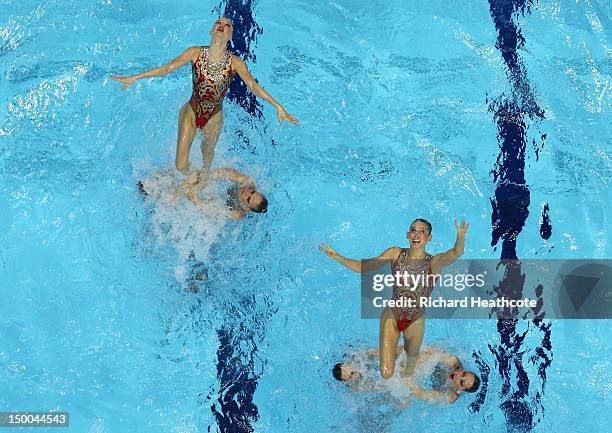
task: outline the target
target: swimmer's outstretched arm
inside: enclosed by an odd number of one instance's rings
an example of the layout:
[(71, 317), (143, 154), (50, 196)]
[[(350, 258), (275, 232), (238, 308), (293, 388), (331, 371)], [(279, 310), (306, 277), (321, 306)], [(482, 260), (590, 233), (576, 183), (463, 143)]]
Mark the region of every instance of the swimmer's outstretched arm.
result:
[(295, 125), (299, 124), (299, 121), (285, 110), (282, 105), (275, 100), (264, 88), (259, 85), (248, 69), (244, 61), (237, 56), (233, 55), (232, 58), (232, 65), (242, 80), (255, 96), (265, 100), (277, 109), (277, 115), (279, 123), (282, 126), (283, 119)]
[(456, 401), (459, 396), (459, 393), (453, 392), (446, 393), (444, 392), (433, 390), (426, 390), (417, 386), (416, 386), (412, 381), (409, 385), (410, 390), (415, 397), (431, 402), (436, 403), (452, 403)]
[(113, 76), (110, 78), (125, 85), (120, 90), (125, 90), (137, 80), (142, 78), (157, 77), (164, 76), (172, 72), (187, 63), (196, 59), (199, 53), (200, 47), (195, 46), (187, 49), (179, 56), (167, 64), (161, 66), (141, 73), (129, 76)]
[(432, 260), (432, 270), (434, 274), (438, 273), (443, 268), (451, 264), (459, 257), (463, 254), (464, 250), (465, 236), (468, 230), (469, 224), (462, 220), (460, 227), (456, 219), (454, 222), (457, 233), (456, 241), (454, 247), (447, 251), (446, 252), (435, 255)]
[(393, 260), (398, 256), (400, 248), (398, 247), (392, 247), (387, 249), (378, 256), (370, 259), (362, 260), (349, 259), (341, 255), (334, 250), (327, 243), (323, 243), (319, 246), (319, 250), (327, 254), (327, 256), (348, 268), (356, 272), (362, 272), (376, 269)]

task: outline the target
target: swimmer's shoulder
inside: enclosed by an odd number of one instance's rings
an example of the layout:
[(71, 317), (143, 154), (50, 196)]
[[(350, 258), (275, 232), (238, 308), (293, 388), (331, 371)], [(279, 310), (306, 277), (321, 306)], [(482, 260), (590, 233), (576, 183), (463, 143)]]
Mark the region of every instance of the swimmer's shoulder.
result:
[(241, 220), (245, 218), (246, 214), (245, 212), (238, 210), (234, 209), (231, 211), (230, 218), (234, 221), (236, 221)]
[(238, 70), (248, 69), (246, 64), (244, 60), (241, 57), (229, 50), (228, 49), (229, 56), (230, 54), (230, 59), (231, 65), (233, 69)]
[(192, 63), (196, 62), (199, 56), (201, 51), (206, 47), (204, 46), (190, 46), (185, 52), (185, 53), (191, 61)]
[(381, 257), (390, 260), (397, 260), (397, 259), (401, 253), (402, 249), (401, 247), (397, 246), (393, 246), (388, 248), (381, 254)]

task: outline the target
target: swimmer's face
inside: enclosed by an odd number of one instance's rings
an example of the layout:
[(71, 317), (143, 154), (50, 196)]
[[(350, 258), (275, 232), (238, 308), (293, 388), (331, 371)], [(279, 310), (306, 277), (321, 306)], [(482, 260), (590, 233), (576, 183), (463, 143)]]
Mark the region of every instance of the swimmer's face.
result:
[(470, 388), (474, 385), (475, 377), (473, 373), (463, 370), (457, 370), (450, 373), (449, 377), (454, 386), (460, 391), (463, 391)]
[(241, 191), (241, 199), (244, 204), (247, 208), (251, 210), (258, 209), (264, 199), (264, 196), (253, 188), (248, 186)]
[(407, 233), (407, 237), (409, 241), (410, 247), (419, 248), (425, 248), (425, 246), (432, 238), (431, 234), (427, 225), (421, 221), (414, 221), (411, 225)]
[(228, 18), (222, 17), (215, 21), (212, 27), (211, 32), (211, 36), (214, 38), (220, 38), (224, 39), (228, 41), (232, 38), (233, 28), (232, 22)]
[(352, 366), (345, 364), (343, 364), (341, 368), (342, 372), (342, 380), (345, 381), (353, 381), (359, 379), (360, 375), (361, 374), (352, 367)]

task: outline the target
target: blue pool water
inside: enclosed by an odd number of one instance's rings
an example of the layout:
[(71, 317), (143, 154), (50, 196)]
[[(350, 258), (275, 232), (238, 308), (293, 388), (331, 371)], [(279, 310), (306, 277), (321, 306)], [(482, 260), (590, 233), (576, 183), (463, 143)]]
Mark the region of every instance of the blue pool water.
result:
[[(360, 319), (359, 277), (325, 258), (316, 248), (324, 240), (349, 257), (372, 257), (391, 245), (404, 244), (406, 228), (414, 217), (428, 218), (434, 226), (430, 252), (438, 252), (453, 245), (455, 218), (470, 221), (466, 258), (610, 258), (609, 214), (611, 170), (610, 3), (605, 1), (426, 1), (413, 4), (403, 1), (207, 1), (0, 0), (0, 238), (0, 410), (61, 410), (69, 412), (72, 432), (466, 432), (470, 431), (606, 432), (612, 422), (607, 403), (612, 396), (608, 350), (612, 332), (609, 321), (428, 321), (424, 343), (447, 347), (483, 376), (482, 391), (445, 408), (415, 402), (403, 412), (376, 396), (351, 393), (331, 377), (330, 369), (350, 349), (377, 346), (378, 321)], [(236, 223), (224, 222), (218, 202), (205, 217), (184, 201), (176, 206), (142, 200), (135, 183), (173, 165), (178, 108), (190, 97), (189, 67), (164, 78), (144, 80), (123, 93), (108, 75), (133, 73), (163, 64), (191, 45), (206, 44), (212, 19), (222, 13), (235, 19), (234, 50), (244, 57), (261, 84), (301, 121), (301, 126), (277, 125), (275, 111), (252, 100), (237, 81), (225, 105), (225, 122), (214, 165), (234, 165), (258, 179), (270, 201), (269, 214)], [(194, 274), (205, 265), (209, 279), (194, 282)], [(199, 160), (197, 141), (191, 155)]]

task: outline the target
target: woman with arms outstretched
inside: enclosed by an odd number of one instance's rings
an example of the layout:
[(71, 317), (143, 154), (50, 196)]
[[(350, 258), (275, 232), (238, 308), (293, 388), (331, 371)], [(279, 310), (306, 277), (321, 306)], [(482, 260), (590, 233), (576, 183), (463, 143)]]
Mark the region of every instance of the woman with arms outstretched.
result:
[(198, 130), (202, 132), (201, 150), (204, 164), (202, 178), (208, 177), (215, 149), (223, 122), (222, 103), (235, 71), (253, 93), (271, 104), (277, 109), (278, 118), (280, 125), (285, 120), (293, 124), (298, 124), (298, 120), (287, 112), (274, 98), (261, 87), (250, 73), (244, 61), (227, 50), (227, 45), (232, 36), (233, 24), (228, 18), (223, 17), (216, 21), (211, 30), (211, 42), (209, 46), (195, 46), (187, 49), (178, 57), (167, 64), (141, 73), (129, 76), (113, 76), (112, 79), (123, 83), (123, 91), (137, 80), (143, 78), (164, 76), (191, 61), (192, 71), (193, 92), (191, 98), (179, 111), (178, 134), (175, 168), (188, 177), (188, 183), (193, 184), (199, 179), (198, 172), (192, 171), (189, 159), (190, 148)]
[[(393, 300), (414, 299), (430, 295), (433, 289), (429, 278), (423, 278), (416, 287), (411, 286), (410, 279), (405, 276), (438, 275), (441, 270), (452, 263), (463, 254), (465, 236), (469, 225), (462, 221), (461, 226), (455, 221), (457, 236), (454, 247), (447, 251), (433, 256), (425, 251), (426, 244), (432, 239), (431, 233), (432, 227), (428, 221), (419, 218), (413, 221), (407, 234), (409, 248), (403, 248), (396, 246), (388, 248), (377, 257), (363, 261), (346, 258), (338, 253), (325, 243), (319, 247), (327, 256), (354, 271), (363, 272), (378, 268), (391, 261), (393, 275), (402, 275), (406, 284), (395, 284), (393, 290)], [(390, 379), (394, 373), (397, 344), (402, 333), (404, 337), (404, 347), (407, 357), (403, 376), (410, 376), (416, 364), (423, 339), (425, 323), (424, 307), (386, 307), (382, 312), (380, 320), (379, 346), (380, 354), (380, 373), (383, 378)]]

